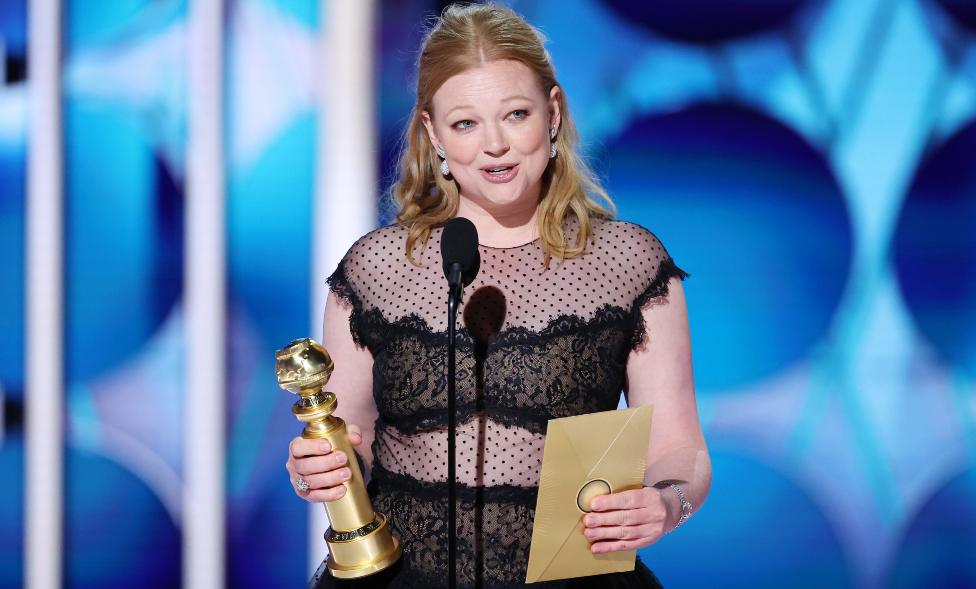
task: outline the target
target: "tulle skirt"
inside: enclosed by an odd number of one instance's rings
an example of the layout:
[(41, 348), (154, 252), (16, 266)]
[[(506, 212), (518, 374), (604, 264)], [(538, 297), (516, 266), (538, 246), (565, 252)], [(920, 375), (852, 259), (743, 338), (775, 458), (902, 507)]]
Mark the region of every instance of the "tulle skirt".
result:
[[(409, 573), (402, 568), (402, 561), (384, 571), (358, 580), (341, 580), (333, 578), (323, 562), (309, 583), (308, 589), (398, 589), (402, 588), (437, 589), (448, 586), (445, 579), (442, 585), (432, 584), (426, 579), (419, 583)], [(637, 558), (635, 571), (532, 584), (523, 587), (543, 589), (662, 589), (662, 585), (654, 574)]]

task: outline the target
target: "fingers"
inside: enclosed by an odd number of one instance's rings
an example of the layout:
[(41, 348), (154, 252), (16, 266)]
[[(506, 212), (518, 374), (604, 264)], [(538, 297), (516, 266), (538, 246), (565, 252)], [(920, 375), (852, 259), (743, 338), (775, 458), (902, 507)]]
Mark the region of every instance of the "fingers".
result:
[(345, 495), (346, 489), (342, 482), (349, 479), (350, 474), (347, 468), (340, 471), (336, 471), (328, 473), (306, 477), (302, 477), (309, 485), (308, 491), (303, 492), (299, 491), (297, 486), (298, 478), (297, 474), (292, 476), (292, 484), (298, 496), (312, 503), (318, 503), (337, 500)]
[[(351, 472), (348, 466), (349, 457), (344, 451), (334, 451), (329, 441), (296, 437), (289, 443), (289, 457), (285, 466), (296, 494), (310, 502), (323, 502), (336, 500), (345, 495), (346, 489), (343, 483), (351, 478)], [(362, 434), (359, 426), (349, 425), (348, 440), (354, 446), (362, 444)], [(299, 477), (309, 485), (304, 492), (299, 490)]]
[(613, 526), (593, 528), (586, 528), (584, 534), (589, 541), (594, 542), (604, 540), (638, 540), (654, 537), (659, 531), (661, 527), (651, 524), (642, 524), (644, 525), (626, 526)]
[(363, 439), (362, 433), (360, 427), (354, 424), (347, 424), (347, 437), (353, 446), (358, 446), (362, 443)]
[(591, 509), (598, 512), (615, 510), (632, 509), (647, 505), (650, 492), (656, 492), (646, 487), (645, 488), (618, 492), (594, 497), (590, 504)]
[(655, 519), (651, 510), (647, 508), (639, 508), (637, 509), (628, 509), (599, 513), (594, 512), (587, 514), (584, 518), (584, 523), (587, 528), (592, 528), (604, 526), (616, 527), (619, 526), (632, 526), (647, 523)]
[[(289, 445), (289, 455), (299, 458), (310, 456), (327, 454), (333, 450), (330, 443), (326, 440), (308, 439), (297, 437), (292, 439)], [(362, 444), (363, 440), (362, 432), (360, 427), (354, 424), (347, 424), (347, 438), (352, 446), (358, 446)]]
[(338, 451), (322, 456), (317, 456), (302, 458), (295, 458), (289, 461), (287, 466), (291, 466), (290, 471), (304, 476), (317, 474), (336, 470), (346, 464), (348, 459), (344, 452)]
[(344, 486), (339, 486), (327, 489), (310, 491), (304, 498), (311, 503), (320, 503), (337, 500), (345, 495), (346, 490)]
[(592, 543), (591, 548), (592, 552), (599, 553), (623, 550), (633, 550), (647, 546), (658, 540), (663, 534), (663, 528), (666, 517), (666, 510), (659, 491), (655, 489), (646, 488), (599, 496), (593, 499), (590, 506), (595, 510), (584, 516), (583, 521), (585, 525), (584, 536)]
[(591, 545), (591, 552), (596, 553), (604, 553), (618, 551), (635, 550), (646, 547), (653, 543), (654, 539), (648, 538), (640, 540), (612, 541), (608, 542), (599, 542)]
[[(333, 501), (343, 496), (347, 492), (343, 483), (351, 479), (351, 470), (347, 467), (340, 468), (326, 472), (305, 475), (301, 475), (295, 472), (289, 467), (292, 485), (297, 495), (311, 502)], [(307, 483), (308, 487), (304, 492), (299, 489), (298, 483), (299, 477)]]
[(345, 491), (344, 483), (350, 479), (351, 473), (349, 468), (342, 468), (337, 470), (325, 473), (310, 475), (303, 477), (309, 486), (309, 492), (306, 494), (311, 497), (315, 492), (328, 492), (324, 494), (329, 495), (328, 500), (333, 500), (343, 495)]
[(308, 456), (323, 455), (332, 451), (331, 444), (327, 441), (323, 440), (307, 439), (301, 437), (297, 437), (292, 439), (289, 445), (289, 455), (296, 458), (302, 458)]

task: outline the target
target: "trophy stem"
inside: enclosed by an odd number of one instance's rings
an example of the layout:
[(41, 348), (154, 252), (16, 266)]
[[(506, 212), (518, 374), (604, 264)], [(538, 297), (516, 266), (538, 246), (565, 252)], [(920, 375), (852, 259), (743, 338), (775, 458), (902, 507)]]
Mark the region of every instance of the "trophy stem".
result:
[(335, 451), (342, 451), (347, 457), (347, 466), (351, 472), (350, 478), (342, 484), (346, 487), (346, 493), (338, 499), (323, 504), (331, 525), (324, 536), (330, 552), (327, 567), (336, 578), (356, 578), (383, 570), (398, 560), (401, 553), (399, 542), (390, 532), (387, 518), (381, 514), (376, 514), (365, 491), (365, 485), (357, 458), (348, 440), (345, 421), (331, 414), (336, 406), (335, 395), (327, 392), (313, 403), (302, 401), (311, 397), (304, 397), (295, 403), (293, 411), (297, 418), (306, 424), (302, 434), (302, 438), (327, 440)]
[(332, 370), (331, 360), (320, 345), (310, 340), (297, 340), (276, 354), (279, 385), (298, 393), (299, 398), (291, 408), (297, 419), (305, 424), (302, 438), (328, 441), (334, 451), (342, 451), (347, 457), (347, 465), (352, 475), (343, 484), (347, 492), (341, 497), (323, 504), (331, 525), (324, 536), (329, 549), (327, 566), (333, 577), (345, 579), (358, 578), (378, 572), (394, 564), (401, 555), (401, 547), (397, 538), (392, 535), (388, 519), (384, 514), (374, 512), (367, 493), (357, 457), (348, 440), (345, 421), (333, 414), (337, 406), (336, 395), (322, 390)]

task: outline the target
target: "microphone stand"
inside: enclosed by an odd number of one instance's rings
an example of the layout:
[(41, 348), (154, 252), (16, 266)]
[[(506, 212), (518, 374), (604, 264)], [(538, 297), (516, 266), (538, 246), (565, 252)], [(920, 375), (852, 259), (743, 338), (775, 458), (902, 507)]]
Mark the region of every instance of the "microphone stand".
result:
[(463, 295), (463, 287), (461, 277), (461, 264), (455, 263), (451, 265), (449, 279), (448, 318), (448, 360), (447, 371), (448, 389), (447, 393), (448, 431), (448, 558), (448, 585), (450, 589), (456, 589), (456, 558), (457, 554), (456, 527), (456, 419), (456, 322), (458, 307)]

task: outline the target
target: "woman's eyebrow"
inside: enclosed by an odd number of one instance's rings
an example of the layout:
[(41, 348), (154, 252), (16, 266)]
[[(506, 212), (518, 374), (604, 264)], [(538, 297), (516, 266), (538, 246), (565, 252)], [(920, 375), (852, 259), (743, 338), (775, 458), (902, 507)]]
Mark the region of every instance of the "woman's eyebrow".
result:
[[(516, 100), (520, 100), (531, 101), (530, 98), (523, 95), (515, 95), (504, 98), (499, 102), (508, 102)], [(459, 105), (450, 109), (445, 113), (445, 117), (449, 117), (452, 112), (456, 110), (463, 109), (470, 109), (475, 107), (470, 105)]]
[(450, 109), (445, 113), (445, 117), (449, 117), (452, 112), (456, 110), (463, 109), (470, 109), (474, 107), (470, 105), (460, 105), (454, 107)]

